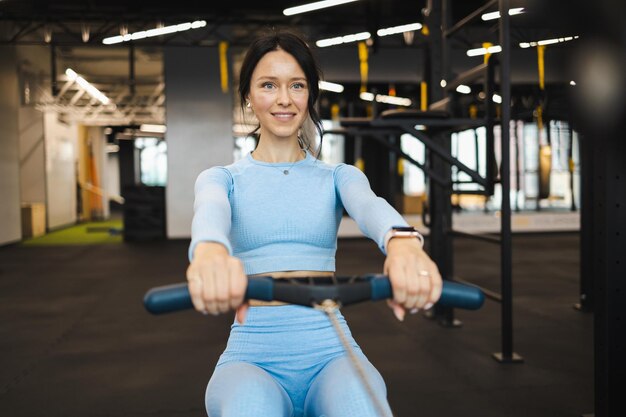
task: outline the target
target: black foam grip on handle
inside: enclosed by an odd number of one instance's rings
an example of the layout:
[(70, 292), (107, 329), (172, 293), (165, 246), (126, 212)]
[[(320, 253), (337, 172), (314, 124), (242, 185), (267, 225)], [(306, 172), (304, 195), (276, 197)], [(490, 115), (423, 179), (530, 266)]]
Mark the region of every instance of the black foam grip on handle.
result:
[[(153, 314), (160, 314), (189, 309), (193, 308), (193, 305), (187, 283), (175, 284), (157, 287), (151, 289), (144, 295), (144, 305), (147, 311)], [(274, 286), (274, 282), (272, 278), (268, 277), (257, 277), (253, 278), (248, 278), (248, 283), (245, 298), (269, 301), (273, 301)]]
[[(186, 283), (151, 288), (144, 297), (144, 306), (151, 314), (160, 314), (193, 308), (188, 288)], [(478, 309), (484, 304), (484, 295), (480, 288), (448, 281), (444, 281), (441, 296), (438, 304), (450, 307), (474, 310)], [(277, 284), (271, 277), (255, 277), (248, 279), (248, 285), (245, 298), (269, 301), (274, 300), (276, 288), (284, 290), (292, 284), (283, 283)], [(371, 294), (366, 298), (359, 297), (350, 303), (357, 302), (363, 299), (380, 300), (392, 297), (392, 288), (388, 277), (381, 275), (370, 275)], [(276, 291), (276, 293), (289, 294), (289, 300), (278, 300), (304, 305), (311, 305), (312, 295), (308, 295), (306, 289), (299, 285), (299, 291), (295, 292), (287, 291)], [(340, 287), (349, 288), (349, 284)], [(332, 295), (341, 293), (333, 291)], [(311, 294), (315, 291), (311, 287)], [(350, 292), (343, 290), (344, 294)], [(344, 305), (350, 304), (347, 301)]]
[(187, 283), (180, 283), (171, 285), (156, 287), (149, 290), (144, 297), (144, 306), (149, 313), (156, 314), (160, 314), (193, 308), (193, 306)]
[[(443, 280), (442, 293), (437, 303), (439, 305), (456, 308), (472, 310), (476, 310), (482, 307), (485, 298), (484, 294), (479, 288), (472, 286)], [(378, 300), (392, 298), (392, 286), (387, 276), (380, 275), (371, 276), (372, 295), (371, 300)]]

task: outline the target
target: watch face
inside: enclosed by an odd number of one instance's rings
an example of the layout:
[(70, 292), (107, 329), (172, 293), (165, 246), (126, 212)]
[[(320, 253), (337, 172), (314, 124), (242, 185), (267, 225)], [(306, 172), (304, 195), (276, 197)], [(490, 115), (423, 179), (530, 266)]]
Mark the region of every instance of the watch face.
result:
[(407, 226), (409, 227), (393, 227), (393, 230), (397, 232), (416, 232), (416, 229), (413, 227)]

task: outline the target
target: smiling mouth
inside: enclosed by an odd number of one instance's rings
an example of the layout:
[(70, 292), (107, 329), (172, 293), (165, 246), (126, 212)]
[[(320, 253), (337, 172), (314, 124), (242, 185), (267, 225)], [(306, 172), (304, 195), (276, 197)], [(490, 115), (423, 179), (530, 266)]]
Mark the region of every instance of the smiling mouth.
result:
[(295, 117), (295, 113), (272, 113), (273, 116), (279, 119), (290, 119), (294, 117)]

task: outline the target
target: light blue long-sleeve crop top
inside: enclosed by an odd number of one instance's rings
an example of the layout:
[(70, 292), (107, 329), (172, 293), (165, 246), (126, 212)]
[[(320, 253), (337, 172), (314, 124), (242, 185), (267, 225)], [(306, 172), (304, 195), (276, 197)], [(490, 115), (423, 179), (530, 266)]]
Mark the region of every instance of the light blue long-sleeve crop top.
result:
[[(213, 167), (202, 172), (196, 180), (192, 239), (189, 250), (189, 259), (192, 259), (195, 246), (202, 241), (219, 242), (227, 248), (230, 254), (242, 260), (246, 274), (296, 270), (334, 271), (338, 228), (345, 208), (365, 235), (375, 241), (384, 253), (384, 235), (394, 226), (407, 226), (406, 220), (383, 199), (374, 194), (365, 175), (354, 166), (343, 164), (329, 165), (307, 153), (306, 158), (295, 163), (268, 163), (255, 160), (250, 154), (233, 164), (223, 167)], [(284, 169), (290, 170), (288, 176), (283, 173)]]

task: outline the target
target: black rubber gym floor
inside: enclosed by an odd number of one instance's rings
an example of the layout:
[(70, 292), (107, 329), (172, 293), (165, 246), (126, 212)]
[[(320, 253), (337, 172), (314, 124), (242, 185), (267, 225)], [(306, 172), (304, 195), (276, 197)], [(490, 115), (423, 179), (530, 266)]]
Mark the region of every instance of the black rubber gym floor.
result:
[[(142, 296), (149, 287), (185, 280), (187, 241), (167, 241), (135, 244), (39, 247), (7, 246), (0, 249), (0, 416), (115, 416), (204, 416), (203, 393), (215, 363), (225, 345), (232, 316), (205, 317), (192, 311), (152, 317), (142, 309)], [(568, 234), (515, 235), (514, 240), (514, 348), (526, 361), (522, 364), (499, 364), (490, 355), (500, 350), (500, 305), (488, 299), (483, 309), (475, 312), (456, 310), (456, 315), (464, 324), (459, 328), (444, 328), (420, 314), (408, 317), (402, 324), (396, 320), (383, 302), (352, 306), (344, 309), (358, 343), (387, 380), (390, 401), (396, 417), (543, 417), (576, 416), (593, 411), (593, 316), (571, 308), (578, 298), (579, 272), (579, 236)], [(499, 248), (490, 244), (459, 239), (456, 244), (456, 276), (497, 291), (499, 287)], [(361, 239), (340, 240), (337, 259), (339, 275), (381, 271), (383, 258), (372, 241)]]

